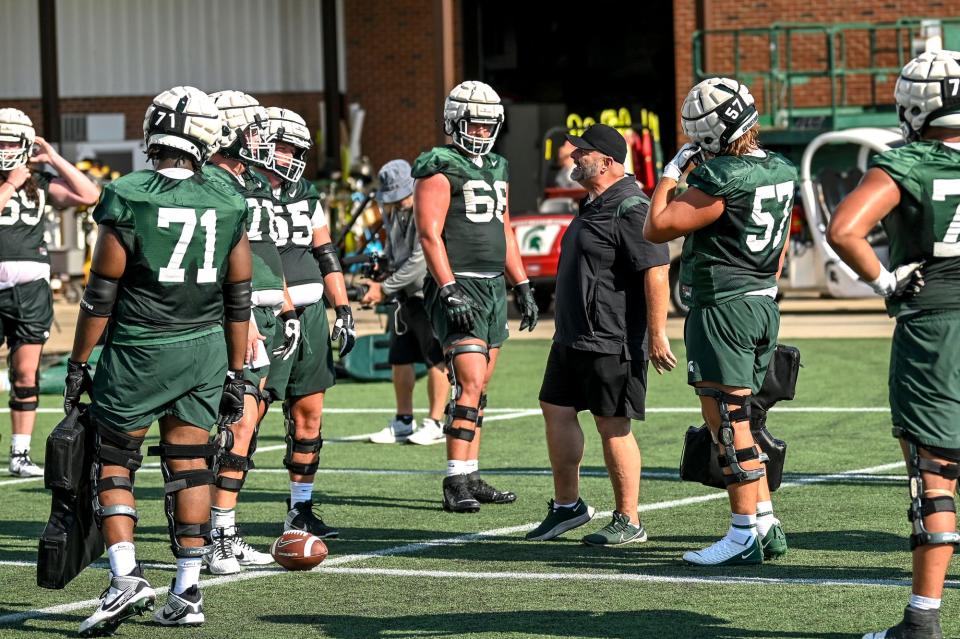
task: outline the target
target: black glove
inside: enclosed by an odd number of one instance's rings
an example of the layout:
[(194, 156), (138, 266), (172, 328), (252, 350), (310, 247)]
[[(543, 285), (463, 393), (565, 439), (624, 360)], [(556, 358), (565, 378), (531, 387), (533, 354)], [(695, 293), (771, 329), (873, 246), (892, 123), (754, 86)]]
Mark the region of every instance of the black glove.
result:
[(88, 396), (92, 388), (92, 380), (89, 373), (90, 367), (88, 363), (84, 362), (81, 363), (68, 359), (67, 374), (65, 380), (64, 401), (63, 406), (65, 414), (69, 414), (75, 406), (79, 404), (81, 395), (86, 392)]
[(334, 341), (340, 340), (339, 351), (340, 358), (346, 356), (354, 347), (356, 340), (356, 330), (351, 308), (349, 305), (340, 305), (335, 308), (336, 318), (333, 329), (331, 333), (331, 340)]
[(279, 319), (283, 322), (285, 341), (271, 352), (274, 358), (279, 358), (286, 362), (295, 351), (300, 343), (301, 335), (301, 326), (300, 321), (293, 309), (280, 314)]
[(538, 308), (534, 299), (533, 290), (528, 282), (524, 282), (516, 285), (513, 289), (515, 305), (518, 311), (521, 315), (520, 331), (527, 329), (532, 333), (538, 321)]
[(244, 392), (245, 384), (242, 370), (229, 370), (225, 379), (219, 410), (219, 420), (221, 424), (232, 424), (238, 422), (243, 417), (244, 409)]
[(439, 289), (439, 297), (445, 309), (448, 320), (460, 333), (469, 333), (474, 327), (474, 309), (477, 303), (454, 281)]

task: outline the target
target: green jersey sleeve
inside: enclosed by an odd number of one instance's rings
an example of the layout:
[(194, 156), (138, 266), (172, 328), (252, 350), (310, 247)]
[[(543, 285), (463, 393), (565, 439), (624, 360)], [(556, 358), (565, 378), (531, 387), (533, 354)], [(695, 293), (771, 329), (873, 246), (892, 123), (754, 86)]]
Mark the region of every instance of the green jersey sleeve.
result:
[(124, 199), (117, 193), (113, 184), (107, 184), (101, 191), (100, 199), (93, 212), (93, 219), (98, 224), (109, 226), (116, 232), (122, 244), (128, 252), (133, 252), (136, 241), (136, 226), (133, 212)]
[(713, 197), (725, 197), (738, 193), (741, 189), (742, 177), (729, 166), (725, 156), (719, 156), (697, 167), (687, 176), (687, 186), (695, 188)]
[(416, 179), (427, 178), (440, 173), (446, 173), (449, 168), (449, 160), (443, 152), (443, 147), (439, 147), (423, 153), (416, 158), (412, 168), (412, 177)]
[(915, 199), (919, 201), (922, 199), (923, 185), (914, 170), (923, 161), (923, 154), (918, 152), (917, 145), (908, 145), (900, 148), (890, 150), (875, 156), (869, 162), (869, 168), (877, 168), (888, 174), (900, 187), (904, 191), (908, 193)]

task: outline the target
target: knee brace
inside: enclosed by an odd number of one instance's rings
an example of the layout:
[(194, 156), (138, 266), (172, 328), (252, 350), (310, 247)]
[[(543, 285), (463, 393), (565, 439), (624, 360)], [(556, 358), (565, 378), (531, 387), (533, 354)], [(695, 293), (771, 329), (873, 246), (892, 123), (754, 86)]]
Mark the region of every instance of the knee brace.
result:
[[(323, 441), (321, 435), (314, 439), (300, 439), (296, 437), (296, 428), (289, 401), (285, 401), (283, 405), (283, 412), (286, 429), (285, 441), (286, 445), (286, 453), (282, 463), (292, 473), (304, 475), (311, 475), (315, 474), (319, 465), (319, 452), (322, 448)], [(305, 464), (293, 461), (293, 453), (308, 453), (316, 456), (313, 462)]]
[[(894, 437), (905, 441), (908, 451), (908, 470), (910, 505), (908, 509), (908, 518), (912, 525), (913, 533), (910, 538), (910, 551), (922, 545), (950, 544), (955, 546), (960, 545), (960, 535), (957, 531), (945, 532), (930, 532), (925, 528), (924, 518), (939, 512), (956, 512), (953, 495), (940, 495), (928, 498), (925, 488), (921, 472), (928, 472), (953, 480), (960, 478), (960, 464), (956, 463), (942, 464), (936, 461), (920, 457), (919, 451), (921, 447), (900, 429), (895, 427), (893, 431)], [(960, 451), (943, 451), (954, 453), (960, 453)]]
[[(727, 486), (756, 480), (766, 475), (763, 467), (753, 470), (746, 470), (739, 463), (755, 459), (765, 462), (766, 456), (757, 452), (755, 444), (749, 448), (736, 450), (734, 444), (734, 435), (733, 422), (749, 421), (751, 416), (750, 404), (751, 396), (741, 396), (729, 394), (713, 388), (694, 388), (698, 396), (710, 397), (716, 401), (720, 414), (721, 421), (718, 435), (719, 443), (723, 448), (724, 454), (720, 456), (718, 460), (721, 467), (728, 467), (731, 471), (731, 475), (723, 474), (724, 481)], [(734, 411), (729, 408), (731, 404), (737, 407)]]
[[(203, 523), (193, 524), (178, 522), (176, 514), (176, 506), (179, 492), (186, 489), (214, 484), (214, 476), (210, 468), (212, 460), (216, 452), (216, 445), (212, 443), (193, 445), (162, 444), (148, 448), (148, 455), (159, 455), (162, 475), (164, 479), (164, 507), (173, 555), (178, 558), (201, 557), (209, 551), (211, 546), (211, 524), (207, 517)], [(205, 459), (206, 468), (186, 470), (177, 472), (173, 471), (169, 464), (169, 459)], [(189, 547), (180, 544), (179, 537), (201, 538), (204, 542), (203, 546)]]
[[(253, 459), (261, 420), (257, 419), (248, 447), (248, 452), (246, 456), (237, 455), (232, 452), (234, 445), (234, 435), (232, 425), (218, 424), (218, 433), (216, 441), (217, 454), (214, 459), (213, 470), (216, 477), (215, 484), (218, 488), (233, 492), (239, 492), (242, 488), (248, 472), (255, 467)], [(258, 387), (248, 381), (245, 383), (244, 394), (254, 397), (258, 404), (266, 400)], [(236, 470), (241, 471), (242, 475), (239, 479), (221, 475), (222, 470)]]
[[(105, 518), (113, 516), (126, 516), (132, 518), (136, 524), (138, 517), (136, 508), (122, 504), (103, 506), (100, 501), (100, 494), (110, 490), (126, 490), (132, 493), (135, 473), (140, 468), (143, 458), (139, 451), (145, 438), (131, 436), (119, 431), (97, 425), (95, 431), (94, 465), (91, 482), (94, 513), (97, 525), (101, 528)], [(102, 471), (105, 466), (118, 466), (129, 470), (129, 477), (116, 476), (101, 478)]]
[(10, 397), (8, 403), (10, 409), (16, 411), (36, 411), (38, 407), (38, 400), (26, 402), (21, 400), (33, 397), (37, 397), (40, 391), (39, 384), (39, 370), (33, 386), (19, 386), (15, 384), (12, 366), (9, 370), (8, 377), (10, 381)]
[[(481, 393), (479, 400), (478, 408), (478, 412), (483, 410), (487, 405), (487, 393)], [(483, 419), (483, 415), (478, 415), (476, 423), (476, 428), (478, 429), (482, 427)]]
[[(482, 353), (489, 363), (489, 352), (486, 346), (475, 344), (466, 344), (464, 345), (455, 345), (446, 352), (446, 360), (447, 374), (451, 387), (451, 399), (445, 410), (444, 434), (469, 442), (475, 438), (475, 429), (481, 426), (482, 420), (479, 415), (479, 411), (485, 404), (485, 397), (482, 393), (477, 407), (473, 407), (456, 403), (462, 394), (462, 387), (457, 380), (454, 361), (457, 356), (468, 353)], [(458, 419), (465, 420), (475, 424), (474, 429), (466, 429), (453, 426), (453, 422)]]

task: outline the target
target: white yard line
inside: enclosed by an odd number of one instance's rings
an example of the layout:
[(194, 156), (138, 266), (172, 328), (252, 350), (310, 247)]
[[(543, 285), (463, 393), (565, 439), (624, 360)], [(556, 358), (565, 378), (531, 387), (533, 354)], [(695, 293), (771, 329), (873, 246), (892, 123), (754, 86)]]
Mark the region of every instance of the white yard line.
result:
[[(778, 413), (889, 413), (889, 407), (825, 407), (779, 406), (774, 410)], [(396, 408), (342, 408), (328, 407), (323, 409), (324, 414), (388, 414), (395, 413)], [(684, 406), (682, 407), (646, 407), (646, 413), (700, 413), (700, 408), (693, 406)], [(522, 412), (537, 416), (541, 412), (539, 408), (500, 408), (485, 408), (485, 414), (508, 413), (517, 413)], [(62, 408), (42, 407), (37, 409), (37, 413), (53, 414), (62, 412)], [(428, 409), (415, 409), (416, 414), (426, 413)], [(9, 412), (9, 408), (0, 408), (0, 414)]]
[[(495, 529), (481, 532), (431, 540), (391, 547), (377, 551), (338, 556), (327, 560), (314, 571), (321, 571), (348, 563), (355, 563), (380, 557), (414, 553), (424, 549), (463, 544), (527, 531), (537, 527), (539, 521), (522, 525)], [(28, 619), (65, 613), (98, 605), (98, 598), (81, 601), (0, 616), (0, 625), (17, 623)], [(781, 488), (801, 486), (825, 482), (835, 478), (890, 470), (903, 466), (903, 461), (832, 474), (812, 476), (781, 484)], [(709, 494), (642, 505), (641, 512), (667, 509), (726, 498), (726, 492), (719, 491)], [(274, 569), (250, 571), (203, 580), (200, 585), (204, 588), (276, 575), (281, 571)], [(600, 518), (611, 516), (611, 511), (596, 514)], [(156, 588), (158, 594), (166, 593), (168, 587)]]

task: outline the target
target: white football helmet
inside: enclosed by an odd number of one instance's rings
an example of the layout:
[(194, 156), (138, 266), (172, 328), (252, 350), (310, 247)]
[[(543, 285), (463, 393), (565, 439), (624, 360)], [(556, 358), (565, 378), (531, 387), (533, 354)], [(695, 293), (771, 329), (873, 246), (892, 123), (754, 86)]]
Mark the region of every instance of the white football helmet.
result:
[(6, 172), (27, 164), (36, 135), (31, 119), (21, 110), (14, 108), (1, 108), (0, 113), (0, 142), (17, 143), (18, 147), (0, 149), (0, 171)]
[(242, 92), (233, 90), (225, 90), (209, 94), (221, 113), (222, 133), (218, 152), (223, 155), (251, 162), (263, 166), (269, 166), (273, 155), (273, 145), (266, 142), (267, 128), (267, 112), (254, 97)]
[[(302, 175), (306, 165), (305, 154), (313, 146), (309, 130), (304, 119), (292, 110), (270, 106), (267, 110), (267, 130), (266, 141), (274, 147), (273, 156), (268, 168), (285, 180), (292, 182), (298, 181)], [(279, 153), (275, 146), (279, 143), (286, 143), (292, 145), (295, 149), (295, 154)]]
[(753, 127), (759, 118), (753, 97), (746, 86), (732, 79), (720, 77), (703, 80), (693, 87), (684, 100), (681, 111), (681, 122), (684, 133), (704, 150), (716, 154), (722, 153), (729, 145)]
[(897, 104), (901, 130), (907, 141), (918, 140), (927, 126), (939, 126), (949, 128), (960, 128), (960, 52), (943, 50), (932, 52), (925, 52), (905, 65), (895, 87), (895, 99)]
[[(504, 120), (504, 109), (496, 92), (487, 84), (477, 81), (465, 81), (453, 88), (445, 101), (443, 114), (444, 132), (451, 136), (454, 144), (470, 155), (483, 156), (491, 151)], [(484, 124), (490, 126), (491, 132), (487, 138), (467, 134), (469, 124)]]
[(218, 150), (222, 132), (220, 112), (213, 99), (198, 89), (190, 86), (179, 86), (170, 89), (155, 97), (146, 112), (143, 123), (144, 144), (147, 150), (154, 146), (165, 146), (181, 150), (189, 154), (201, 165)]

